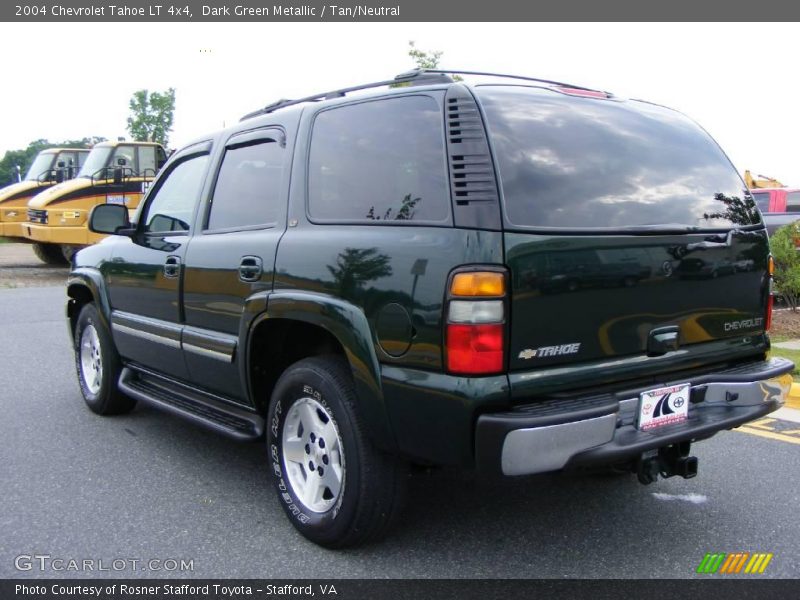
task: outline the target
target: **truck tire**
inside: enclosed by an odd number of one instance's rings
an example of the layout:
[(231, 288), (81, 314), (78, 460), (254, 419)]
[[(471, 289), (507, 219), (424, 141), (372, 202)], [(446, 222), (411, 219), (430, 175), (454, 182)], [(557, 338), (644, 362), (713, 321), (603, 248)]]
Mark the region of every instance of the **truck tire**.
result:
[(294, 527), (309, 540), (329, 548), (354, 546), (378, 539), (387, 533), (399, 515), (404, 501), (407, 474), (405, 462), (397, 457), (385, 454), (375, 448), (366, 434), (365, 424), (359, 413), (351, 374), (346, 362), (341, 357), (327, 356), (303, 359), (289, 367), (279, 379), (273, 391), (269, 407), (266, 440), (272, 474), (279, 501)]
[(94, 412), (101, 415), (110, 415), (127, 413), (134, 408), (136, 401), (124, 395), (117, 387), (122, 365), (110, 334), (100, 318), (96, 307), (92, 302), (84, 306), (79, 314), (75, 329), (74, 342), (76, 372), (81, 392), (88, 407)]
[(69, 261), (65, 259), (60, 246), (55, 244), (33, 243), (33, 250), (35, 255), (43, 262), (50, 265), (57, 265), (61, 266), (69, 264)]
[(60, 247), (64, 262), (65, 260), (67, 264), (71, 264), (73, 256), (80, 250), (86, 246), (77, 245), (63, 244)]

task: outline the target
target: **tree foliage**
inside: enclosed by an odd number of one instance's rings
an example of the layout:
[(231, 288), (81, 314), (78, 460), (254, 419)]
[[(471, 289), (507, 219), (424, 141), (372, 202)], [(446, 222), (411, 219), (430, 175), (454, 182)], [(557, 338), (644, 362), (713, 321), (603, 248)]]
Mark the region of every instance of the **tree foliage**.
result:
[(336, 288), (340, 295), (347, 298), (352, 298), (360, 290), (364, 283), (392, 275), (392, 269), (390, 265), (390, 258), (386, 255), (378, 253), (377, 248), (370, 248), (360, 249), (347, 247), (337, 258), (336, 266), (329, 265), (326, 267), (333, 277)]
[(770, 238), (770, 245), (775, 267), (774, 279), (777, 292), (781, 295), (792, 310), (796, 312), (800, 298), (800, 253), (796, 247), (795, 240), (800, 239), (800, 221), (779, 228)]
[(24, 177), (28, 169), (39, 152), (45, 149), (54, 147), (67, 148), (89, 148), (95, 143), (106, 140), (105, 138), (95, 137), (88, 137), (78, 140), (68, 140), (61, 142), (51, 142), (46, 139), (38, 139), (30, 142), (26, 148), (7, 151), (0, 162), (0, 187), (16, 182), (17, 166), (20, 166), (20, 174)]
[[(440, 60), (443, 55), (443, 51), (433, 50), (422, 50), (417, 47), (415, 41), (411, 40), (409, 42), (408, 56), (413, 60), (416, 69), (438, 69)], [(408, 83), (401, 83), (397, 84), (393, 84), (389, 87), (405, 87), (409, 85)], [(464, 79), (456, 75), (452, 77), (456, 81), (461, 81)]]
[(127, 129), (135, 141), (152, 141), (167, 146), (170, 132), (172, 129), (175, 104), (175, 88), (170, 88), (164, 92), (150, 92), (145, 89), (139, 90), (134, 93), (129, 103), (131, 114), (127, 120)]
[(414, 41), (409, 41), (409, 47), (408, 54), (415, 63), (418, 68), (423, 69), (437, 69), (443, 53), (442, 51), (433, 51), (435, 50), (424, 51), (417, 48)]

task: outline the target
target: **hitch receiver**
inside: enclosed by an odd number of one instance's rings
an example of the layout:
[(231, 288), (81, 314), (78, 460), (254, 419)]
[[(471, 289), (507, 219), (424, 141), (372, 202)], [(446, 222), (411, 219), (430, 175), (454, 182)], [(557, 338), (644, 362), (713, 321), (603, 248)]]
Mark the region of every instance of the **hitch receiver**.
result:
[(639, 482), (646, 485), (657, 481), (658, 477), (667, 478), (678, 475), (686, 479), (695, 477), (698, 472), (698, 457), (689, 456), (691, 442), (681, 442), (642, 454), (636, 463), (636, 471)]

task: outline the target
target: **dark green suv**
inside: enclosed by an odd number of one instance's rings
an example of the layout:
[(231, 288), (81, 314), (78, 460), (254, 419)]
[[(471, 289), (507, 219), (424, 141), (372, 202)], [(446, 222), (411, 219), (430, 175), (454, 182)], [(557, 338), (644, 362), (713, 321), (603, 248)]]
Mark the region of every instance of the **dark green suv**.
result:
[[(754, 201), (724, 153), (697, 124), (673, 110), (595, 90), (535, 79), (462, 72), (485, 82), (471, 85), (434, 71), (415, 71), (391, 80), (273, 104), (174, 153), (149, 190), (132, 223), (124, 206), (101, 205), (90, 216), (93, 231), (117, 234), (77, 255), (68, 283), (68, 314), (79, 384), (89, 408), (102, 415), (129, 412), (139, 400), (243, 441), (264, 438), (279, 501), (297, 530), (313, 541), (332, 548), (361, 543), (383, 534), (400, 511), (406, 464), (455, 465), (508, 476), (596, 466), (625, 467), (646, 483), (675, 474), (690, 478), (698, 472), (690, 444), (765, 415), (783, 405), (790, 383), (791, 362), (766, 356), (771, 305), (771, 263), (766, 232)], [(749, 264), (753, 268), (724, 270), (705, 278), (681, 278), (699, 260), (706, 264)]]

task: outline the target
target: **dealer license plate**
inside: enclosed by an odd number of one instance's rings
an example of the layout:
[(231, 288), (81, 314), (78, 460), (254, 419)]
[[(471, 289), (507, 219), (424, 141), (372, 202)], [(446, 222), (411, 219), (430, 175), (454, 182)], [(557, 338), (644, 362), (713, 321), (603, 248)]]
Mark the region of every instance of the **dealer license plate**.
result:
[(638, 421), (638, 429), (643, 430), (648, 430), (685, 421), (688, 417), (688, 411), (690, 395), (690, 384), (686, 383), (647, 391), (640, 394)]

